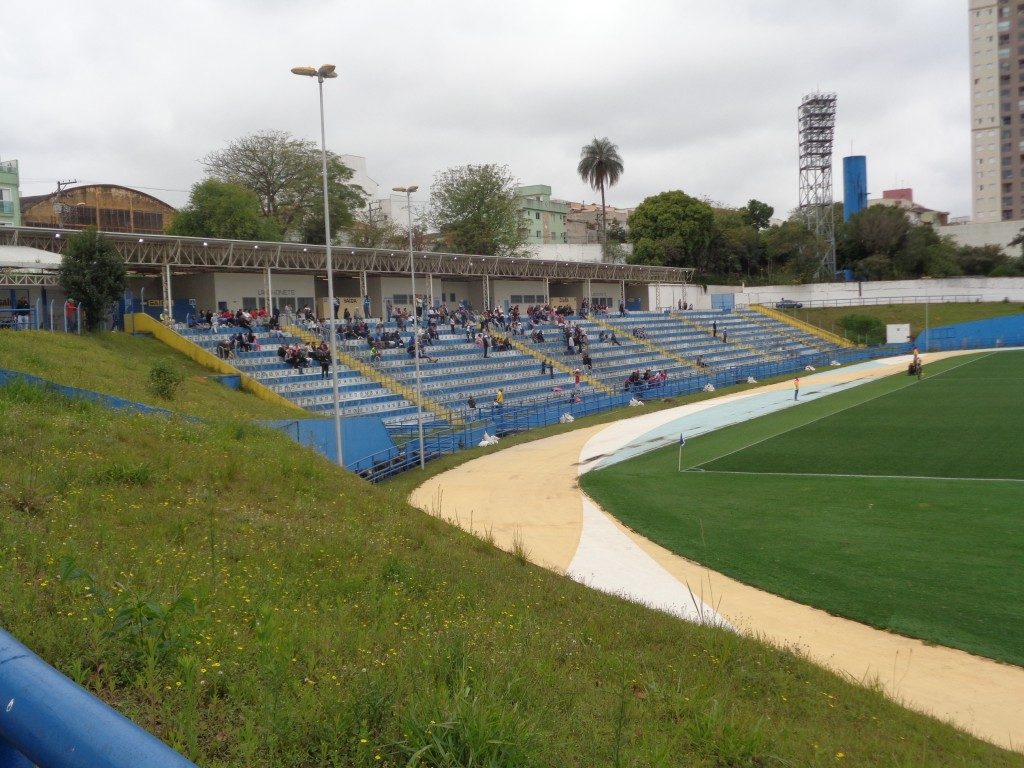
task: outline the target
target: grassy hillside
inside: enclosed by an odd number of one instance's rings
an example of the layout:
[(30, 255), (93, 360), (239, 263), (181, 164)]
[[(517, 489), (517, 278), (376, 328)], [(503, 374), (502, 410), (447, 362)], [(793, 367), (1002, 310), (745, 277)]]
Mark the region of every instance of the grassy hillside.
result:
[[(266, 402), (245, 392), (229, 390), (212, 378), (216, 374), (153, 339), (119, 333), (71, 334), (26, 331), (0, 333), (0, 367), (40, 376), (61, 384), (93, 390), (127, 399), (205, 418), (228, 419), (280, 419), (309, 417), (302, 411)], [(154, 395), (147, 387), (149, 370), (159, 362), (169, 363), (185, 376), (173, 400), (168, 401)]]
[(387, 491), (367, 486), (275, 433), (236, 423), (206, 423), (112, 412), (17, 384), (0, 392), (0, 623), (62, 670), (204, 766), (833, 766), (1024, 766), (1024, 756), (999, 750), (885, 700), (786, 652), (723, 631), (694, 626), (587, 589), (525, 562), (408, 507)]
[[(877, 318), (886, 324), (910, 323), (912, 336), (916, 336), (925, 329), (925, 304), (895, 304), (885, 305), (854, 307), (838, 307), (786, 310), (787, 314), (829, 331), (842, 335), (842, 328), (837, 324), (840, 319), (850, 314), (863, 315)], [(934, 327), (971, 321), (1024, 313), (1024, 304), (1011, 302), (928, 304), (928, 325)]]

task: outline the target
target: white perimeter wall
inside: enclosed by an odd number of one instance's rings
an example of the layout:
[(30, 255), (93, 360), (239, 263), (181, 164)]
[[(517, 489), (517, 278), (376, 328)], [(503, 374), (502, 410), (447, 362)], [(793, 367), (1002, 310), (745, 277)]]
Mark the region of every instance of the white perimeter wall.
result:
[[(235, 310), (242, 307), (242, 297), (258, 297), (260, 306), (264, 305), (267, 289), (264, 273), (218, 273), (213, 275), (216, 298), (218, 302), (225, 302), (228, 309)], [(274, 301), (280, 306), (291, 305), (294, 309), (300, 300), (308, 301), (312, 307), (315, 296), (315, 280), (313, 275), (272, 274), (271, 279)], [(326, 294), (326, 282), (321, 289)]]
[[(536, 244), (526, 246), (532, 257), (544, 260), (575, 262), (602, 263), (603, 259), (602, 246), (598, 244)], [(628, 254), (632, 252), (632, 243), (626, 243), (621, 246), (624, 253)]]
[(810, 304), (843, 306), (847, 305), (899, 303), (898, 300), (923, 302), (928, 301), (1024, 301), (1024, 277), (1003, 278), (963, 277), (962, 278), (883, 281), (774, 286), (761, 286), (745, 288), (733, 286), (708, 286), (708, 294), (735, 293), (735, 304), (741, 306), (757, 303), (774, 303), (784, 298)]

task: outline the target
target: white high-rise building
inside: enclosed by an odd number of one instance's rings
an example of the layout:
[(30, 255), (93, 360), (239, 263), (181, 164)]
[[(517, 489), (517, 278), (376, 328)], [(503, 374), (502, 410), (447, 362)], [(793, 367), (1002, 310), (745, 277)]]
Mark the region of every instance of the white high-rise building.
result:
[(1018, 3), (1007, 0), (969, 0), (972, 162), (971, 167), (973, 222), (985, 223), (1024, 218), (1024, 162), (1024, 42), (1024, 11), (1018, 10)]

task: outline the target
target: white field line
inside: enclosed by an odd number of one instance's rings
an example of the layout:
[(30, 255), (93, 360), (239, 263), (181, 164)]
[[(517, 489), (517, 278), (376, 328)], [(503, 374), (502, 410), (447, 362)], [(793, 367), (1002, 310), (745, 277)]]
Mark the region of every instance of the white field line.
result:
[(1018, 478), (986, 478), (964, 477), (920, 476), (857, 474), (833, 473), (787, 472), (767, 472), (745, 471), (691, 469), (685, 471), (701, 474), (744, 475), (757, 476), (808, 477), (839, 478), (868, 479), (910, 480), (977, 482), (1024, 483), (1024, 479)]
[[(759, 444), (826, 419), (838, 414), (866, 404), (900, 391), (919, 382), (915, 377), (912, 381), (894, 389), (837, 410), (765, 437), (696, 465), (692, 465), (686, 469), (698, 468), (740, 452)], [(995, 353), (991, 352), (976, 358), (956, 365), (931, 377), (925, 377), (925, 381), (936, 378), (959, 368), (981, 360)]]

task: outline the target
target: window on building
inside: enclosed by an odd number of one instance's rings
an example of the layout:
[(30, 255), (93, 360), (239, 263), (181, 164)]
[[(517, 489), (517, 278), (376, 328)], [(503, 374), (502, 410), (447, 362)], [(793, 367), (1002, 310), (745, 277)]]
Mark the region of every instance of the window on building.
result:
[(131, 231), (131, 211), (124, 209), (107, 209), (101, 208), (99, 211), (99, 228), (104, 231), (121, 232)]
[(535, 212), (535, 218), (536, 220), (540, 220), (541, 217), (540, 212)]
[(537, 230), (536, 233), (536, 237), (538, 238), (542, 238), (542, 232), (539, 230)]
[(255, 310), (259, 308), (258, 300), (257, 297), (242, 297), (242, 309), (249, 311)]
[(140, 211), (133, 211), (133, 223), (135, 231), (143, 232), (163, 233), (163, 214), (158, 212)]
[(63, 213), (63, 220), (66, 226), (75, 227), (84, 227), (96, 225), (96, 208), (92, 206), (78, 205), (66, 206)]

